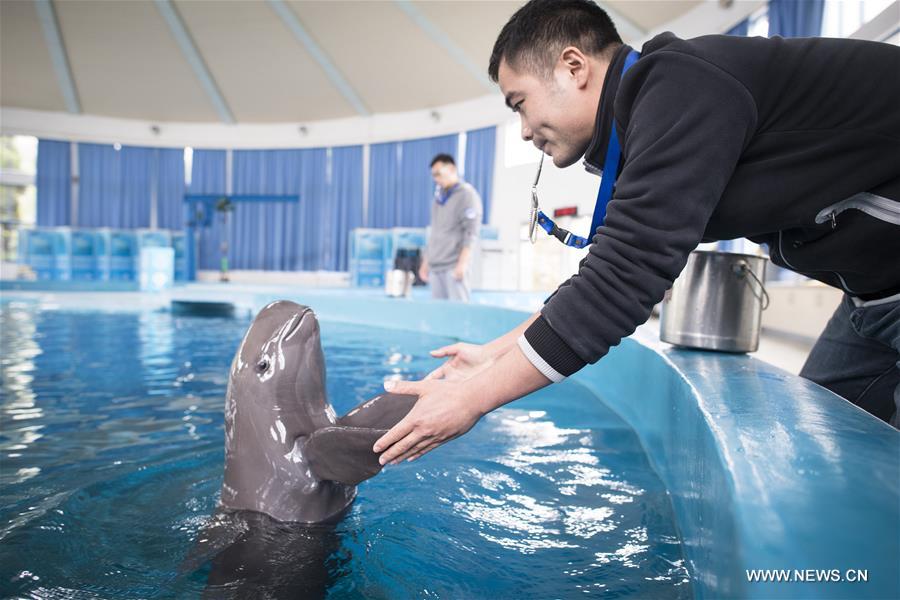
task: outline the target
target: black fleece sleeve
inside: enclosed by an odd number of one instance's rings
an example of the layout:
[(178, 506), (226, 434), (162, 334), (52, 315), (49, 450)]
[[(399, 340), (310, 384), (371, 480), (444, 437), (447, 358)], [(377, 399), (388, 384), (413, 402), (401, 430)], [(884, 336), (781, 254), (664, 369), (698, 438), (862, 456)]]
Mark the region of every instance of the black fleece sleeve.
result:
[(523, 335), (534, 352), (559, 374), (567, 377), (587, 364), (596, 362), (645, 320), (685, 265), (688, 256), (698, 243), (743, 151), (756, 128), (756, 105), (748, 90), (730, 74), (697, 57), (677, 52), (660, 51), (640, 59), (622, 81), (615, 104), (616, 123), (626, 124), (622, 141), (624, 161), (604, 225), (600, 227), (577, 274), (560, 287), (544, 306), (539, 319)]

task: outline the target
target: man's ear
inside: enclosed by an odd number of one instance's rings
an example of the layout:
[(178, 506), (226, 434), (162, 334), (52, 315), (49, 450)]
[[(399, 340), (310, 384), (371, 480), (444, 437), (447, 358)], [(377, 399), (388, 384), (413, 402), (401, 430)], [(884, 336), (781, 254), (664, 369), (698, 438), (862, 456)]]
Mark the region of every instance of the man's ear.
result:
[(587, 86), (590, 78), (591, 65), (586, 56), (576, 47), (572, 46), (565, 47), (561, 54), (557, 65), (557, 69), (562, 69), (566, 77), (572, 79), (578, 88), (583, 88)]

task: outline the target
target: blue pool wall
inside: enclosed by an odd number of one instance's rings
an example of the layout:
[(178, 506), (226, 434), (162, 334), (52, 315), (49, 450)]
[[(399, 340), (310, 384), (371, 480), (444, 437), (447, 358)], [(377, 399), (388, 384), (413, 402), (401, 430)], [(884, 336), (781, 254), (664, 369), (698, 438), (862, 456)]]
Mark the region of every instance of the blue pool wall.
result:
[[(659, 343), (655, 336), (640, 332), (613, 349), (607, 357), (572, 376), (632, 427), (669, 494), (696, 598), (900, 598), (900, 432), (818, 386), (748, 356), (675, 349)], [(196, 284), (161, 294), (68, 294), (49, 289), (43, 298), (31, 291), (29, 301), (69, 308), (131, 310), (168, 306), (171, 299), (231, 301), (248, 314), (281, 297), (312, 306), (322, 320), (428, 333), (478, 343), (493, 339), (520, 324), (530, 313), (515, 309), (415, 299), (389, 299), (376, 292), (258, 288), (252, 291)], [(745, 572), (751, 569), (867, 570), (868, 582), (815, 583), (811, 582), (749, 583)], [(13, 288), (0, 285), (7, 299)], [(494, 299), (514, 304), (516, 299)]]
[[(652, 465), (668, 489), (697, 598), (900, 598), (900, 432), (821, 387), (746, 355), (674, 349), (649, 337), (625, 340), (599, 362), (573, 376), (622, 417), (636, 431)], [(522, 322), (530, 313), (502, 308), (431, 301), (328, 295), (309, 291), (292, 299), (313, 307), (321, 319), (424, 332), (479, 343), (496, 338)], [(867, 570), (867, 582), (748, 582), (747, 569), (829, 570)], [(264, 297), (257, 300), (258, 307), (274, 298)]]

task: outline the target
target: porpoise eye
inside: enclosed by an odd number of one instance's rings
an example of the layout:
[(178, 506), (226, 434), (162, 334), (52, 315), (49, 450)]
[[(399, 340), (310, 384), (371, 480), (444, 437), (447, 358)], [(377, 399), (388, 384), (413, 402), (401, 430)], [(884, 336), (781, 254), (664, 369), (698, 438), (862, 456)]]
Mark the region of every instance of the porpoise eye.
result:
[(262, 358), (257, 364), (257, 371), (262, 373), (268, 370), (270, 365), (268, 358)]

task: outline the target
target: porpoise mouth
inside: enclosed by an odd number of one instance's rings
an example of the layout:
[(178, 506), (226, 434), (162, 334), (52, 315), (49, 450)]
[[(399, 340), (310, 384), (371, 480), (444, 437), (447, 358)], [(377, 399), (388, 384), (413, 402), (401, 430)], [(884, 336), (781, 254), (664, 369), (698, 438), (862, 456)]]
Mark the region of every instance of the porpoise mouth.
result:
[(290, 340), (293, 336), (300, 328), (304, 319), (309, 314), (313, 312), (311, 308), (305, 307), (303, 311), (298, 315), (298, 317), (284, 333), (282, 339), (286, 341)]

